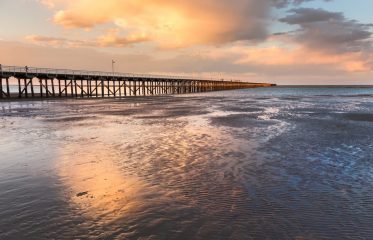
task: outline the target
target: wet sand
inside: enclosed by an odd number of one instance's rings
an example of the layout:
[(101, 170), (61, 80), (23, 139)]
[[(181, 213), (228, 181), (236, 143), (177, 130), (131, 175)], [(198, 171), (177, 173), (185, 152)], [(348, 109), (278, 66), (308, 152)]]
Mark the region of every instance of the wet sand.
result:
[(342, 239), (373, 238), (373, 160), (372, 89), (307, 89), (273, 88), (188, 95), (121, 99), (28, 101), (0, 102), (0, 239), (260, 239)]

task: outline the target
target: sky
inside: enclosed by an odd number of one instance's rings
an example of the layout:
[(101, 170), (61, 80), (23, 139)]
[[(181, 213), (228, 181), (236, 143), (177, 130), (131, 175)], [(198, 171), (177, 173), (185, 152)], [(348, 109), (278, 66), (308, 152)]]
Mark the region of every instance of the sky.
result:
[(302, 85), (320, 84), (333, 85), (373, 84), (373, 27), (373, 0), (104, 0), (0, 0), (0, 64), (7, 65), (110, 71), (113, 58), (115, 62), (115, 71), (172, 75), (188, 75), (193, 77), (236, 79), (247, 81)]

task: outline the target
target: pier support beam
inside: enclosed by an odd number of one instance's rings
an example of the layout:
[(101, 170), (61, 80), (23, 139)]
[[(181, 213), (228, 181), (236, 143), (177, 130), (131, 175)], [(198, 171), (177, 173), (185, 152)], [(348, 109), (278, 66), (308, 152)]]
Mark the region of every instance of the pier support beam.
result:
[(21, 98), (22, 97), (21, 88), (21, 82), (20, 78), (17, 78), (18, 84), (18, 98)]
[(31, 94), (32, 98), (36, 97), (35, 96), (34, 91), (33, 78), (30, 79)]
[(9, 99), (11, 97), (10, 88), (9, 82), (9, 78), (6, 78), (6, 82), (7, 96)]
[(74, 80), (74, 86), (75, 94), (75, 98), (79, 97), (78, 96), (77, 82), (77, 80)]
[(3, 78), (0, 78), (0, 98), (2, 99), (4, 95), (3, 86)]
[(46, 94), (46, 98), (49, 98), (49, 90), (48, 83), (48, 79), (45, 79), (45, 86)]

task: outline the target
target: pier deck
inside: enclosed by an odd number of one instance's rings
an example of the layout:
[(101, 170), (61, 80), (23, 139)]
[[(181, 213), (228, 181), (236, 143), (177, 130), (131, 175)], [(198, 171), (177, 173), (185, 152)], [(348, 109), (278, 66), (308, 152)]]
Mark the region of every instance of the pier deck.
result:
[(0, 65), (0, 99), (41, 98), (93, 98), (116, 97), (139, 96), (176, 94), (195, 93), (212, 91), (216, 91), (273, 86), (272, 84), (262, 83), (253, 83), (229, 80), (217, 79), (205, 79), (189, 77), (153, 75), (122, 73), (115, 73), (91, 71), (26, 67), (8, 66)]

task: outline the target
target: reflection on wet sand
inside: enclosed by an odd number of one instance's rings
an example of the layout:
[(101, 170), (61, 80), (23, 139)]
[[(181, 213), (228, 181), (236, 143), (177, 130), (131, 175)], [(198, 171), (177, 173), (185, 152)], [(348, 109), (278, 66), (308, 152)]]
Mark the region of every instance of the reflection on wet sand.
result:
[(153, 98), (132, 98), (116, 100), (77, 100), (9, 103), (0, 103), (0, 150), (5, 151), (0, 157), (0, 239), (373, 239), (372, 221), (373, 155), (371, 114), (373, 110), (372, 97), (361, 97), (361, 93), (369, 90), (343, 90), (350, 94), (360, 94), (355, 97), (346, 97), (334, 89), (315, 90), (305, 89), (300, 93), (291, 89), (256, 89), (256, 90), (224, 92), (188, 96)]
[(125, 216), (132, 211), (140, 208), (144, 205), (142, 196), (144, 192), (150, 191), (142, 181), (133, 176), (125, 176), (119, 169), (115, 162), (119, 157), (108, 146), (96, 143), (80, 143), (78, 144), (69, 144), (64, 146), (63, 152), (57, 162), (57, 169), (59, 177), (68, 190), (71, 204), (77, 208), (86, 217), (92, 219), (100, 219), (101, 222), (107, 223), (119, 217)]

